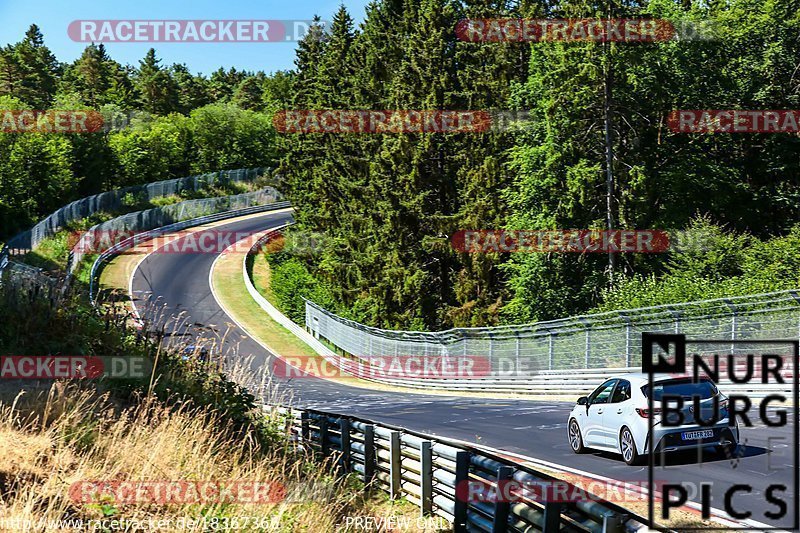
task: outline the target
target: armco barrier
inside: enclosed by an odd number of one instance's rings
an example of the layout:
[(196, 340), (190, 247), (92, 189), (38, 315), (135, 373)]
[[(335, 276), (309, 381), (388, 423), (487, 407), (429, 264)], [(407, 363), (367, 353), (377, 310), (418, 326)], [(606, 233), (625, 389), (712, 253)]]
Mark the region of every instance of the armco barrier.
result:
[(512, 480), (524, 487), (546, 486), (552, 482), (558, 482), (556, 478), (479, 448), (393, 426), (351, 416), (309, 409), (292, 409), (264, 406), (284, 414), (299, 447), (335, 465), (341, 473), (356, 473), (367, 485), (384, 490), (393, 498), (403, 497), (420, 507), (422, 516), (438, 516), (452, 523), (454, 532), (481, 531), (499, 533), (537, 531), (551, 533), (559, 531), (576, 532), (616, 533), (645, 530), (645, 519), (601, 498), (587, 498), (564, 502), (535, 501), (531, 491), (510, 501), (489, 501), (485, 498), (470, 498), (466, 483), (477, 482), (489, 487)]
[(94, 305), (96, 299), (95, 289), (98, 284), (97, 276), (103, 264), (114, 256), (138, 244), (164, 234), (220, 220), (251, 214), (287, 208), (292, 207), (288, 200), (269, 204), (249, 207), (241, 209), (221, 212), (183, 221), (139, 233), (116, 244), (98, 255), (92, 265), (90, 273), (90, 287), (89, 291), (90, 299)]
[(265, 168), (228, 170), (181, 178), (161, 181), (118, 189), (94, 195), (77, 200), (57, 210), (30, 229), (22, 232), (10, 239), (8, 243), (9, 248), (25, 250), (33, 249), (44, 239), (52, 236), (71, 221), (87, 217), (99, 211), (119, 209), (126, 195), (142, 196), (149, 200), (187, 190), (196, 191), (207, 185), (222, 183), (250, 181), (270, 170)]

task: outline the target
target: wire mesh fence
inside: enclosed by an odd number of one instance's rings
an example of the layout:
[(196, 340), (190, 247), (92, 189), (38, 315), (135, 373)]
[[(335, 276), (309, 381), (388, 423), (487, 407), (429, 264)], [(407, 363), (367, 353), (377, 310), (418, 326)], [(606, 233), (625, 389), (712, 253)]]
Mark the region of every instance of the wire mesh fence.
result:
[(252, 181), (268, 172), (266, 168), (227, 170), (127, 187), (94, 195), (77, 200), (57, 210), (31, 228), (18, 234), (8, 241), (8, 248), (18, 250), (29, 250), (37, 247), (42, 240), (52, 236), (71, 221), (82, 219), (101, 211), (118, 211), (124, 208), (128, 198), (145, 201), (187, 191), (196, 192), (207, 186)]
[[(459, 328), (436, 332), (396, 331), (373, 328), (339, 316), (307, 300), (304, 313), (306, 326), (315, 337), (323, 339), (344, 353), (362, 358), (393, 356), (425, 356), (466, 357), (479, 355), (489, 358), (493, 375), (515, 369), (515, 374), (534, 374), (546, 370), (636, 367), (641, 365), (641, 332), (681, 333), (690, 338), (744, 340), (769, 339), (796, 339), (800, 334), (800, 296), (796, 290), (786, 291), (593, 314), (522, 325), (479, 328)], [(747, 348), (730, 346), (733, 353)]]
[(72, 273), (87, 253), (95, 253), (100, 252), (131, 234), (169, 225), (178, 222), (207, 216), (218, 213), (237, 211), (245, 208), (278, 202), (283, 198), (282, 194), (271, 186), (257, 191), (235, 195), (188, 200), (174, 204), (126, 214), (96, 225), (85, 232), (70, 254), (68, 269)]

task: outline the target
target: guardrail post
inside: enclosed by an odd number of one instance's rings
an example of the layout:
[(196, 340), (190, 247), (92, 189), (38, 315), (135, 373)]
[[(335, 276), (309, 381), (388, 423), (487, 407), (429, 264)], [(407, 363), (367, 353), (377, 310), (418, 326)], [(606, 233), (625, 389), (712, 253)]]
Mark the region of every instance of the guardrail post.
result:
[(309, 444), (309, 450), (311, 438), (310, 433), (310, 417), (308, 411), (301, 411), (301, 435), (303, 442)]
[(519, 375), (521, 370), (520, 363), (520, 357), (521, 341), (518, 330), (515, 334), (516, 337), (515, 342), (515, 370), (514, 375)]
[(554, 365), (554, 340), (555, 334), (552, 330), (548, 330), (548, 362), (549, 360), (548, 369), (553, 371)]
[(544, 502), (544, 509), (543, 533), (556, 533), (560, 530), (561, 514), (561, 502)]
[(467, 530), (467, 523), (468, 497), (469, 491), (467, 485), (469, 481), (470, 451), (457, 451), (455, 463), (455, 492), (456, 496), (454, 504), (454, 533), (465, 533)]
[(324, 415), (319, 419), (319, 423), (320, 429), (319, 431), (320, 435), (320, 445), (321, 453), (323, 457), (328, 457), (328, 420), (326, 415)]
[(341, 460), (343, 473), (346, 473), (350, 471), (351, 450), (350, 429), (350, 421), (346, 418), (341, 418), (339, 422), (341, 437)]
[(374, 426), (370, 424), (365, 426), (364, 433), (364, 483), (369, 484), (374, 480), (375, 472), (375, 455), (374, 432)]
[(401, 450), (400, 431), (392, 431), (390, 434), (390, 463), (389, 467), (390, 479), (390, 499), (398, 499), (401, 495), (400, 491), (401, 485)]
[(421, 516), (427, 516), (432, 514), (433, 482), (433, 471), (431, 441), (422, 441), (420, 444), (420, 459), (421, 469), (420, 474)]
[(513, 477), (514, 469), (508, 466), (500, 466), (498, 470), (496, 481), (497, 485), (495, 506), (493, 520), (492, 533), (505, 533), (508, 529), (508, 521), (510, 509), (510, 502), (502, 496), (506, 491), (501, 486)]
[(622, 533), (623, 529), (623, 516), (615, 513), (609, 513), (603, 517), (603, 526), (602, 533)]

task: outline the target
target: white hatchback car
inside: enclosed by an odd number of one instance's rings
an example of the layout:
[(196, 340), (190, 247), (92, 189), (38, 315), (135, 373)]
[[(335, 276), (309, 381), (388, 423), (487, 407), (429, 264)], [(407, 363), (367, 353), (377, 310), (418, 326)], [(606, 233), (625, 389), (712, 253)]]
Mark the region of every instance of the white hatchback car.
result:
[[(738, 423), (729, 426), (728, 400), (710, 380), (701, 378), (696, 383), (689, 377), (676, 377), (666, 374), (654, 376), (653, 389), (654, 412), (650, 414), (648, 398), (651, 393), (647, 374), (625, 374), (608, 379), (587, 397), (579, 398), (568, 419), (568, 435), (570, 446), (575, 453), (582, 453), (588, 448), (620, 453), (628, 465), (640, 464), (650, 449), (658, 453), (698, 447), (714, 446), (731, 454), (739, 441)], [(663, 427), (660, 407), (663, 394), (681, 396), (684, 400), (683, 414), (685, 423), (679, 426)], [(714, 403), (718, 404), (719, 418), (713, 425), (705, 426), (697, 424), (694, 412), (694, 397), (699, 398), (700, 412), (699, 418), (704, 421), (712, 420), (714, 415)], [(653, 416), (653, 439), (648, 438), (649, 420)]]

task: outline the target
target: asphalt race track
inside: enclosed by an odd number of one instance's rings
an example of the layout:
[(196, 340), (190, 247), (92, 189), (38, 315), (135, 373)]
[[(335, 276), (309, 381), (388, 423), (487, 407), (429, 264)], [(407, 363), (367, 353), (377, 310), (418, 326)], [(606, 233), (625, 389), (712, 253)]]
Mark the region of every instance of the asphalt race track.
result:
[[(567, 416), (573, 404), (558, 402), (473, 398), (366, 390), (317, 379), (295, 379), (282, 385), (292, 392), (296, 405), (347, 413), (436, 435), (459, 439), (524, 455), (622, 481), (647, 481), (648, 467), (628, 467), (619, 456), (600, 452), (576, 455), (571, 452), (566, 435)], [(756, 428), (742, 428), (742, 457), (736, 460), (710, 453), (699, 463), (694, 454), (669, 456), (666, 468), (656, 467), (655, 479), (662, 482), (681, 481), (710, 482), (714, 484), (713, 508), (723, 508), (721, 490), (740, 482), (753, 486), (752, 494), (741, 493), (732, 499), (736, 510), (753, 512), (751, 519), (777, 527), (789, 527), (796, 507), (792, 463), (793, 440), (792, 427), (768, 428), (755, 419)], [(209, 271), (217, 255), (198, 253), (181, 254), (152, 253), (140, 264), (132, 281), (133, 296), (143, 317), (160, 324), (180, 324), (182, 334), (175, 337), (175, 341), (188, 343), (190, 336), (227, 333), (225, 350), (239, 357), (252, 356), (254, 366), (270, 365), (271, 356), (262, 346), (244, 335), (218, 305), (209, 287)], [(240, 232), (257, 232), (285, 223), (292, 216), (284, 213), (264, 215), (223, 225), (219, 229)], [(785, 484), (788, 490), (780, 495), (788, 504), (788, 516), (777, 522), (765, 517), (763, 512), (776, 510), (775, 506), (765, 501), (762, 493), (768, 484)], [(147, 298), (158, 306), (142, 304)]]

